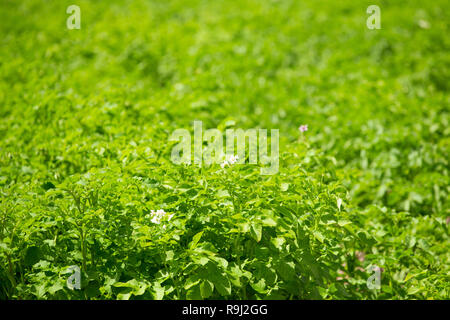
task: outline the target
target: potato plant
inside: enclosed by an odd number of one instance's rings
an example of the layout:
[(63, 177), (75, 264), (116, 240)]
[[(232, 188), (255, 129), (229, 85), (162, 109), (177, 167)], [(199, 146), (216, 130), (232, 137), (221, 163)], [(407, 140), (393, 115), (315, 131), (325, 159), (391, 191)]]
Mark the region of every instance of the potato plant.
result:
[[(449, 105), (450, 42), (448, 36), (450, 19), (446, 1), (376, 1), (255, 1), (146, 0), (76, 1), (81, 13), (80, 29), (67, 27), (67, 9), (74, 1), (4, 0), (0, 4), (0, 242), (0, 299), (446, 299), (450, 298)], [(242, 163), (182, 164), (173, 163), (171, 134), (178, 129), (192, 130), (193, 121), (202, 121), (204, 129), (279, 129), (279, 169), (275, 174), (261, 175), (262, 163), (250, 164), (248, 151)], [(368, 29), (366, 8), (375, 3), (381, 8), (381, 29)], [(75, 269), (80, 271), (80, 288), (72, 288), (67, 284)], [(369, 285), (375, 267), (381, 274), (378, 288)]]

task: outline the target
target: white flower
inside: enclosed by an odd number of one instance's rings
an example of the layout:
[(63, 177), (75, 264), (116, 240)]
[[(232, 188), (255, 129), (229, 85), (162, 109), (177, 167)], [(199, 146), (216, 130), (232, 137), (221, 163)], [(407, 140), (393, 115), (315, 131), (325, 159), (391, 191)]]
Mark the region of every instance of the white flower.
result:
[(230, 156), (229, 156), (227, 160), (223, 160), (225, 161), (220, 165), (222, 169), (223, 168), (228, 165), (229, 166), (230, 166), (236, 163), (239, 158), (236, 154), (236, 156), (232, 155)]
[(150, 215), (152, 216), (151, 222), (156, 224), (160, 224), (163, 219), (167, 217), (168, 221), (170, 221), (174, 215), (175, 214), (167, 215), (169, 214), (162, 209), (160, 209), (156, 211), (152, 210), (151, 211)]
[(236, 163), (239, 158), (236, 154), (236, 156), (234, 156), (233, 155), (229, 157), (228, 161), (231, 165), (232, 164)]
[(152, 218), (151, 222), (156, 224), (160, 224), (161, 220), (160, 222), (161, 219), (157, 216), (156, 215)]

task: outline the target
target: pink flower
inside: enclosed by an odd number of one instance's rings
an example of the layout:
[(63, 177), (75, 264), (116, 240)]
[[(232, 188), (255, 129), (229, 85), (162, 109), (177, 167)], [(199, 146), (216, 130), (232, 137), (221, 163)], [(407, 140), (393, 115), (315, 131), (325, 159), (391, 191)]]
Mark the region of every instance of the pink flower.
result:
[(299, 128), (300, 131), (303, 132), (307, 131), (308, 129), (308, 125), (301, 125)]
[(365, 253), (360, 251), (355, 251), (355, 255), (360, 262), (364, 262), (365, 258)]

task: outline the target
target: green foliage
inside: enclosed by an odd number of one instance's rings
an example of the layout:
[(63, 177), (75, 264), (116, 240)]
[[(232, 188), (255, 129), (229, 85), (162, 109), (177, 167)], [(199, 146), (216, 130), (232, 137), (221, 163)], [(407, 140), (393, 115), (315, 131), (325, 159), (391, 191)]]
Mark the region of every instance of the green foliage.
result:
[[(0, 3), (0, 107), (0, 299), (446, 299), (450, 298), (449, 185), (448, 161), (449, 147), (449, 18), (445, 1), (381, 1), (382, 30), (368, 30), (365, 25), (367, 2), (311, 1), (104, 1), (81, 1), (81, 30), (67, 30), (65, 10), (71, 1), (7, 0)], [(170, 135), (177, 127), (192, 130), (192, 121), (202, 120), (206, 128), (263, 128), (280, 130), (280, 170), (276, 175), (260, 176), (260, 165), (209, 166), (175, 165), (170, 161), (171, 149)], [(371, 264), (383, 267), (380, 290), (370, 290), (366, 284)], [(70, 290), (66, 284), (72, 265), (81, 267), (81, 290)], [(152, 223), (152, 211), (161, 209), (173, 216), (163, 218), (160, 224)], [(300, 135), (299, 124), (308, 124), (310, 130)]]

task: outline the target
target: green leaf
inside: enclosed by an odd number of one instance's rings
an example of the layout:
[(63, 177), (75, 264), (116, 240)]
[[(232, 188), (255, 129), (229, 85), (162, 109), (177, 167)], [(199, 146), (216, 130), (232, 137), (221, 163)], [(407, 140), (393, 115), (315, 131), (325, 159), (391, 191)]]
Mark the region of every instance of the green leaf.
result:
[(187, 279), (184, 285), (184, 289), (186, 289), (187, 290), (201, 282), (200, 276), (197, 274), (193, 274)]
[(265, 226), (273, 227), (277, 226), (277, 222), (272, 218), (271, 217), (267, 217), (262, 220), (262, 224)]
[(410, 287), (407, 291), (408, 296), (409, 295), (413, 295), (419, 292), (420, 290), (420, 288), (413, 286), (414, 287)]
[(227, 296), (231, 294), (231, 284), (229, 280), (224, 273), (220, 273), (216, 272), (214, 273), (209, 273), (208, 275), (208, 279), (212, 282), (219, 293), (223, 296)]
[(321, 232), (317, 231), (313, 231), (313, 234), (316, 239), (323, 243), (324, 241), (324, 237)]
[(198, 243), (202, 236), (203, 232), (202, 230), (201, 232), (200, 232), (193, 236), (193, 238), (190, 244), (190, 248), (192, 249), (196, 247)]
[(153, 293), (155, 300), (162, 300), (165, 294), (165, 289), (161, 286), (160, 282), (154, 282), (152, 288)]
[(129, 300), (131, 296), (131, 292), (127, 292), (129, 293), (120, 293), (117, 295), (117, 299), (120, 300)]
[(265, 279), (260, 279), (259, 281), (255, 283), (256, 282), (251, 282), (250, 284), (253, 289), (259, 293), (263, 294), (267, 293)]
[(205, 280), (201, 282), (200, 287), (201, 295), (203, 299), (209, 298), (211, 296), (214, 289), (214, 287), (213, 283), (208, 280)]
[(32, 246), (28, 248), (27, 249), (24, 260), (24, 264), (27, 266), (31, 266), (38, 262), (39, 261), (41, 256), (41, 252), (39, 248), (36, 246)]
[(281, 260), (280, 260), (275, 264), (275, 268), (280, 277), (285, 280), (293, 280), (295, 277), (295, 264), (292, 262), (288, 262)]
[(350, 224), (351, 224), (351, 221), (343, 219), (342, 220), (338, 220), (338, 225), (342, 227), (343, 226)]
[(231, 285), (230, 281), (226, 278), (222, 278), (221, 280), (215, 283), (214, 282), (215, 286), (220, 294), (224, 296), (227, 296), (231, 294)]
[(261, 240), (262, 236), (262, 225), (260, 224), (252, 224), (251, 230), (251, 234), (254, 239), (258, 242)]
[(202, 298), (201, 290), (200, 288), (200, 284), (196, 284), (196, 285), (192, 287), (187, 291), (186, 295), (186, 299), (189, 300), (201, 300)]

